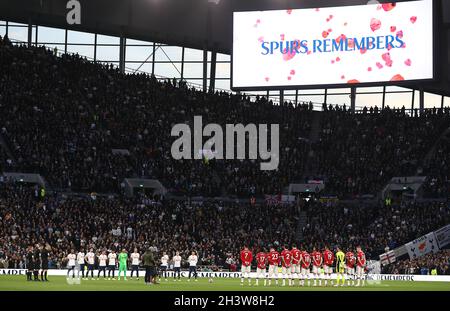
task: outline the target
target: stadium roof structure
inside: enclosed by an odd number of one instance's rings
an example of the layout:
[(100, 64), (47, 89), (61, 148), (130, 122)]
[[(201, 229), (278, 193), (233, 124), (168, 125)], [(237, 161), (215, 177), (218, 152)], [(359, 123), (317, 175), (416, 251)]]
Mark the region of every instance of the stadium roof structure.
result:
[[(69, 11), (66, 7), (69, 0), (0, 0), (0, 18), (5, 20), (43, 26), (60, 28), (135, 39), (206, 50), (227, 54), (231, 54), (232, 48), (232, 34), (233, 12), (238, 11), (309, 8), (366, 4), (375, 0), (231, 0), (79, 0), (81, 4), (81, 25), (67, 25), (66, 16)], [(435, 52), (435, 66), (437, 70), (437, 81), (433, 82), (417, 84), (411, 84), (411, 88), (418, 89), (423, 87), (425, 91), (450, 97), (450, 54), (449, 50), (450, 36), (450, 1), (440, 0), (435, 0), (436, 19), (435, 38), (437, 48)], [(380, 0), (378, 2), (393, 2)]]

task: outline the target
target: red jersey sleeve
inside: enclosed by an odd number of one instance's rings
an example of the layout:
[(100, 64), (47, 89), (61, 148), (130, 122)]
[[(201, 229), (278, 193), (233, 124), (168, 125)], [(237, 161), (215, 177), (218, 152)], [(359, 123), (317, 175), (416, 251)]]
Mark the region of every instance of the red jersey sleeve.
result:
[(366, 265), (366, 258), (364, 253), (362, 252), (358, 252), (357, 257), (358, 255), (358, 259), (357, 262), (358, 266), (362, 267)]

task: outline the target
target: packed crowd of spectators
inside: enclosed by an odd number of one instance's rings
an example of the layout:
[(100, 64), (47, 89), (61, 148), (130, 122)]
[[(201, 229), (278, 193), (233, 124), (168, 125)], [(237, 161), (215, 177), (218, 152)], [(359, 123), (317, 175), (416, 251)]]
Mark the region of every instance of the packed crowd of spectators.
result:
[(53, 194), (42, 197), (38, 187), (6, 183), (0, 183), (0, 253), (7, 258), (9, 267), (23, 267), (26, 249), (30, 245), (51, 245), (51, 260), (55, 267), (65, 267), (65, 259), (70, 249), (80, 250), (92, 247), (97, 251), (108, 249), (120, 250), (124, 248), (131, 250), (135, 247), (141, 250), (146, 249), (149, 245), (156, 246), (160, 252), (167, 251), (170, 255), (179, 250), (185, 259), (193, 249), (198, 252), (201, 265), (231, 268), (238, 263), (239, 252), (244, 245), (248, 245), (255, 251), (273, 246), (280, 250), (283, 245), (297, 244), (302, 248), (312, 252), (313, 246), (322, 249), (326, 245), (334, 249), (338, 245), (345, 250), (353, 250), (360, 244), (369, 259), (378, 259), (378, 255), (450, 222), (450, 208), (442, 203), (411, 204), (387, 207), (373, 206), (349, 206), (345, 205), (329, 206), (319, 203), (311, 204), (306, 212), (308, 220), (300, 242), (297, 233), (299, 209), (297, 204), (278, 206), (216, 202), (197, 203), (144, 197), (134, 198), (88, 196), (84, 197)]
[(422, 235), (437, 229), (450, 223), (450, 207), (447, 203), (431, 202), (423, 203), (405, 202), (400, 204), (384, 205), (366, 205), (362, 204), (329, 206), (319, 203), (310, 205), (308, 212), (308, 222), (302, 233), (305, 239), (303, 244), (309, 249), (316, 245), (323, 245), (331, 242), (335, 244), (342, 245), (344, 249), (355, 249), (357, 245), (361, 245), (370, 258), (378, 259), (378, 255), (393, 249)]
[(423, 160), (440, 135), (450, 124), (450, 112), (433, 109), (419, 115), (408, 116), (403, 108), (394, 110), (387, 108), (377, 113), (365, 110), (358, 114), (350, 114), (342, 110), (328, 110), (323, 113), (322, 128), (319, 141), (313, 147), (314, 155), (311, 159), (315, 174), (325, 176), (327, 191), (340, 197), (347, 197), (351, 198), (359, 194), (372, 194), (378, 192), (394, 176), (415, 176)]
[(6, 171), (5, 170), (8, 166), (8, 160), (10, 160), (7, 155), (4, 149), (0, 146), (0, 172)]
[[(376, 193), (385, 182), (395, 175), (413, 174), (449, 119), (449, 111), (431, 111), (419, 115), (409, 116), (402, 110), (365, 111), (360, 114), (353, 114), (343, 109), (326, 109), (321, 116), (321, 130), (319, 142), (308, 145), (314, 113), (311, 106), (287, 103), (275, 105), (264, 98), (257, 98), (254, 102), (242, 95), (233, 95), (223, 92), (205, 94), (178, 81), (159, 81), (154, 77), (144, 74), (126, 75), (109, 65), (90, 62), (77, 55), (56, 56), (53, 51), (40, 47), (13, 46), (0, 39), (0, 132), (14, 155), (14, 162), (8, 164), (21, 172), (41, 173), (52, 188), (87, 192), (94, 191), (108, 193), (121, 191), (123, 177), (142, 177), (157, 178), (171, 191), (194, 195), (213, 196), (225, 194), (243, 196), (280, 193), (290, 182), (304, 180), (307, 162), (312, 169), (307, 172), (325, 177), (328, 192), (344, 197), (357, 194)], [(174, 160), (171, 154), (171, 145), (176, 138), (171, 136), (172, 125), (179, 123), (192, 124), (195, 115), (203, 116), (203, 123), (231, 124), (280, 124), (280, 158), (278, 171), (260, 171), (259, 160)]]
[(37, 188), (3, 183), (0, 187), (0, 250), (4, 257), (8, 257), (9, 267), (19, 267), (25, 263), (23, 257), (28, 246), (37, 244), (44, 245), (49, 244), (52, 249), (52, 260), (56, 267), (64, 267), (66, 257), (71, 248), (78, 250), (92, 247), (97, 251), (108, 249), (120, 250), (124, 248), (130, 251), (137, 247), (142, 251), (152, 245), (171, 254), (178, 250), (185, 260), (192, 250), (197, 250), (201, 265), (225, 265), (226, 260), (230, 255), (237, 256), (244, 243), (258, 247), (268, 247), (268, 242), (281, 247), (282, 243), (292, 243), (295, 239), (297, 221), (295, 206), (272, 207), (246, 204), (242, 205), (217, 202), (192, 203), (143, 197), (138, 199), (91, 197), (41, 196)]
[(446, 249), (435, 253), (430, 253), (421, 257), (413, 259), (407, 259), (401, 260), (386, 266), (382, 269), (384, 273), (397, 274), (413, 274), (430, 275), (435, 268), (435, 270), (437, 275), (450, 275), (450, 250)]
[(450, 132), (448, 132), (441, 137), (436, 146), (433, 158), (429, 159), (424, 172), (428, 175), (427, 180), (424, 186), (424, 196), (432, 198), (449, 198), (450, 196)]
[[(117, 191), (124, 177), (148, 176), (160, 179), (166, 187), (192, 194), (217, 195), (225, 191), (230, 194), (279, 193), (291, 178), (301, 176), (303, 167), (305, 144), (303, 138), (309, 135), (310, 106), (305, 105), (287, 105), (276, 106), (260, 97), (254, 103), (244, 96), (216, 93), (205, 94), (176, 81), (159, 82), (153, 77), (144, 74), (126, 75), (107, 65), (91, 63), (77, 55), (55, 56), (51, 50), (4, 45), (0, 49), (1, 82), (0, 87), (0, 123), (3, 136), (15, 154), (18, 168), (26, 172), (37, 172), (45, 176), (50, 184), (57, 188), (70, 188), (74, 190)], [(171, 136), (172, 125), (179, 123), (192, 124), (195, 115), (203, 116), (203, 124), (212, 123), (224, 124), (274, 123), (281, 124), (280, 142), (281, 150), (279, 171), (264, 172), (259, 169), (259, 161), (194, 161), (190, 160), (174, 161), (171, 155), (171, 145), (175, 138)], [(112, 149), (126, 149), (130, 155), (113, 153)]]

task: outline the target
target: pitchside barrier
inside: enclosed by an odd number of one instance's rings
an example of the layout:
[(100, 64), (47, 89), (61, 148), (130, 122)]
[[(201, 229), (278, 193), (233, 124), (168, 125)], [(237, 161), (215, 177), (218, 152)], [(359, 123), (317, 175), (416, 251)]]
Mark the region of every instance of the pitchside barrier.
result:
[[(412, 282), (416, 281), (435, 282), (450, 282), (450, 275), (405, 275), (383, 274), (366, 274), (365, 277), (367, 281), (403, 281)], [(198, 272), (198, 277), (203, 278), (224, 278), (237, 279), (241, 277), (241, 272)], [(25, 277), (27, 269), (0, 269), (0, 278), (5, 275), (9, 276), (16, 275)], [(67, 276), (67, 270), (63, 269), (52, 269), (47, 271), (49, 276)], [(188, 278), (188, 271), (181, 271), (181, 278)], [(171, 270), (168, 273), (169, 278), (173, 278), (174, 274)], [(256, 278), (256, 273), (254, 272), (250, 273), (250, 278)], [(141, 270), (139, 276), (143, 278), (145, 271)], [(333, 273), (331, 276), (332, 279), (336, 279), (337, 275)], [(127, 271), (127, 276), (131, 276), (131, 271)], [(279, 279), (284, 279), (283, 275), (279, 274)], [(93, 274), (97, 278), (97, 269)], [(312, 280), (312, 275), (309, 276)]]

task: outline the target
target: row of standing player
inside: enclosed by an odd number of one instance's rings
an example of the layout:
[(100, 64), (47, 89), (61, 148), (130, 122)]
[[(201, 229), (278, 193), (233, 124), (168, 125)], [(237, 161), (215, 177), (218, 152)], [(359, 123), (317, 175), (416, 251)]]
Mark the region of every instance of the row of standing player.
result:
[[(42, 281), (47, 282), (48, 280), (49, 258), (49, 254), (51, 249), (49, 245), (43, 246), (45, 245), (36, 244), (36, 246), (30, 245), (27, 250), (26, 255), (26, 263), (27, 271), (26, 273), (27, 281)], [(41, 279), (39, 279), (39, 271), (40, 273)]]
[[(73, 249), (71, 251), (67, 256), (68, 263), (67, 266), (68, 270), (67, 275), (70, 276), (70, 272), (72, 272), (72, 277), (75, 277), (75, 271), (77, 266), (79, 269), (77, 277), (81, 277), (86, 281), (91, 273), (91, 279), (95, 279), (94, 274), (96, 259), (98, 263), (98, 268), (97, 281), (100, 277), (102, 271), (103, 272), (103, 276), (106, 280), (106, 270), (108, 270), (108, 280), (115, 280), (115, 272), (118, 263), (119, 273), (118, 277), (119, 281), (122, 270), (124, 273), (124, 281), (126, 278), (128, 255), (124, 248), (118, 256), (115, 251), (111, 250), (107, 252), (103, 251), (98, 255), (95, 254), (92, 248), (85, 254), (81, 249), (76, 255)], [(131, 277), (132, 279), (135, 271), (136, 273), (137, 280), (139, 280), (139, 267), (142, 257), (136, 247), (130, 256), (131, 264)], [(192, 275), (197, 281), (197, 269), (198, 257), (194, 250), (188, 258), (189, 268), (189, 274), (188, 279), (189, 281)], [(182, 258), (177, 250), (172, 259), (174, 270), (174, 279), (178, 278), (180, 281)], [(167, 274), (169, 260), (169, 256), (164, 252), (160, 260), (160, 269), (163, 277), (167, 280), (168, 272)]]
[[(256, 266), (257, 264), (255, 285), (258, 285), (260, 279), (264, 279), (264, 286), (271, 284), (273, 278), (277, 286), (278, 284), (278, 270), (280, 263), (282, 270), (282, 286), (286, 286), (286, 278), (290, 287), (295, 284), (295, 278), (297, 278), (300, 286), (311, 285), (311, 272), (312, 272), (313, 286), (320, 285), (321, 287), (323, 279), (325, 286), (333, 285), (333, 280), (330, 275), (333, 273), (333, 265), (335, 265), (335, 270), (337, 277), (335, 286), (339, 286), (340, 281), (342, 281), (341, 286), (344, 286), (347, 278), (347, 285), (364, 286), (365, 280), (366, 256), (359, 245), (356, 249), (356, 256), (352, 251), (342, 252), (338, 246), (335, 254), (326, 247), (322, 253), (314, 247), (311, 254), (304, 250), (298, 249), (294, 244), (290, 250), (285, 245), (280, 253), (271, 247), (268, 253), (261, 249), (256, 255)], [(241, 265), (241, 285), (244, 285), (244, 279), (248, 278), (248, 284), (252, 285), (250, 274), (253, 254), (246, 245), (240, 253)], [(310, 271), (311, 263), (312, 265), (312, 271)]]
[[(69, 277), (72, 271), (72, 277), (76, 277), (80, 278), (80, 274), (85, 281), (91, 273), (91, 279), (95, 279), (94, 274), (96, 259), (98, 260), (98, 266), (97, 281), (103, 271), (103, 276), (106, 280), (106, 271), (108, 271), (108, 280), (115, 280), (115, 271), (118, 266), (119, 270), (118, 280), (123, 271), (124, 276), (124, 280), (127, 280), (126, 275), (128, 258), (128, 254), (124, 248), (118, 255), (114, 250), (105, 251), (104, 249), (99, 255), (95, 255), (93, 247), (86, 253), (81, 249), (77, 254), (73, 248), (67, 256), (67, 276)], [(138, 272), (140, 256), (136, 248), (133, 253), (130, 255), (132, 268), (131, 277), (133, 276), (133, 272), (137, 270), (137, 277), (139, 277), (139, 272)], [(78, 271), (77, 275), (74, 274), (77, 269)]]

